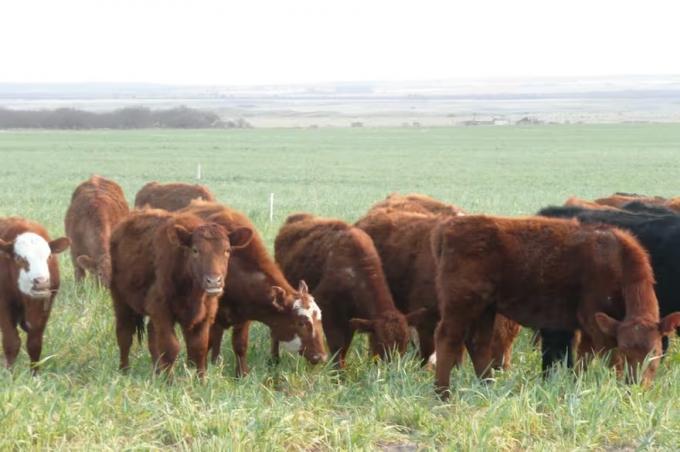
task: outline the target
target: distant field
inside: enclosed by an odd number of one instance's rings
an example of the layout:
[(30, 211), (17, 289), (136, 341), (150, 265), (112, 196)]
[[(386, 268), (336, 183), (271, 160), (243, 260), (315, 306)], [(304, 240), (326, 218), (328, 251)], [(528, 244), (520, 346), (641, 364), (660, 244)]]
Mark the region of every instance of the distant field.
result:
[[(152, 377), (147, 349), (134, 345), (130, 376), (117, 372), (117, 353), (109, 295), (93, 287), (74, 287), (70, 259), (61, 258), (63, 284), (46, 334), (43, 372), (34, 379), (27, 371), (28, 358), (23, 350), (13, 371), (0, 370), (0, 448), (124, 449), (128, 448), (231, 449), (357, 449), (440, 448), (456, 450), (677, 449), (680, 436), (680, 343), (676, 339), (652, 389), (646, 391), (617, 382), (612, 372), (596, 363), (586, 375), (574, 379), (564, 370), (545, 382), (540, 379), (540, 359), (524, 332), (515, 348), (513, 368), (488, 385), (477, 382), (469, 365), (452, 376), (456, 389), (450, 403), (443, 404), (434, 397), (432, 374), (420, 368), (411, 354), (398, 363), (373, 365), (366, 357), (365, 341), (355, 342), (347, 371), (338, 374), (329, 368), (312, 368), (299, 358), (287, 356), (278, 368), (267, 365), (269, 342), (264, 327), (252, 332), (250, 357), (252, 374), (242, 380), (232, 379), (234, 360), (227, 340), (223, 348), (224, 364), (210, 367), (206, 383), (199, 383), (180, 357), (177, 379), (172, 385)], [(680, 194), (680, 125), (563, 126), (394, 129), (263, 129), (219, 131), (49, 132), (0, 132), (0, 215), (22, 215), (43, 222), (55, 237), (63, 232), (63, 218), (74, 186), (94, 172), (120, 181), (131, 203), (137, 190), (148, 180), (194, 182), (198, 163), (202, 166), (203, 180), (221, 200), (249, 214), (271, 247), (279, 225), (290, 212), (305, 211), (354, 221), (373, 203), (391, 192), (423, 192), (456, 204), (470, 211), (509, 215), (528, 214), (573, 195), (592, 198), (619, 190), (671, 196)], [(268, 196), (275, 192), (274, 222), (268, 220)]]

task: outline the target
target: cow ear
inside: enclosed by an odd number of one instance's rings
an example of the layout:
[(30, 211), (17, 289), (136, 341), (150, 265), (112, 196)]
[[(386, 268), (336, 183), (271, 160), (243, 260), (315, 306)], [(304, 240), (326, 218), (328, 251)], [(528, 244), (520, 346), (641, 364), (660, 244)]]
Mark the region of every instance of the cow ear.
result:
[(49, 242), (49, 246), (52, 254), (58, 254), (66, 250), (70, 246), (71, 242), (70, 238), (64, 237), (59, 238)]
[(13, 251), (14, 243), (13, 241), (9, 242), (3, 241), (5, 240), (0, 239), (0, 255), (5, 255), (10, 257), (13, 256)]
[(283, 312), (287, 309), (286, 300), (286, 293), (284, 289), (278, 286), (272, 286), (271, 291), (272, 300), (272, 304), (278, 312)]
[(307, 285), (305, 281), (304, 280), (300, 280), (298, 288), (298, 292), (300, 292), (301, 296), (305, 296), (309, 294), (309, 290)]
[(413, 326), (417, 326), (424, 321), (428, 313), (429, 309), (427, 308), (421, 308), (406, 314), (406, 318), (408, 325)]
[(662, 335), (669, 335), (673, 333), (677, 328), (680, 328), (680, 312), (675, 312), (668, 315), (661, 319), (659, 328)]
[(96, 268), (96, 264), (95, 262), (90, 256), (86, 255), (81, 255), (76, 258), (76, 260), (77, 264), (82, 268), (89, 271), (94, 271)]
[(372, 320), (364, 319), (354, 318), (349, 321), (351, 329), (354, 331), (364, 332), (369, 333), (374, 332), (374, 323)]
[(597, 312), (595, 315), (595, 319), (598, 326), (603, 333), (609, 337), (616, 338), (619, 325), (620, 325), (620, 321), (613, 318), (602, 312)]
[(179, 245), (186, 247), (190, 247), (192, 242), (192, 233), (182, 226), (180, 225), (173, 225), (173, 231)]
[(239, 228), (233, 231), (228, 235), (230, 243), (231, 249), (238, 249), (243, 248), (250, 244), (253, 237), (253, 232), (250, 228), (242, 227), (244, 228)]

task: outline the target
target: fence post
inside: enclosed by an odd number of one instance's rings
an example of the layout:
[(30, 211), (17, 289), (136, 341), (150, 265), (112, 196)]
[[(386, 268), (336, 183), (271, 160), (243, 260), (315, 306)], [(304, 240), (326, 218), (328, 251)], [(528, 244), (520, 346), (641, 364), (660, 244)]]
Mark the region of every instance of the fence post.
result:
[(196, 176), (197, 180), (201, 180), (202, 175), (201, 170), (201, 165), (202, 164), (198, 163), (197, 168), (197, 174)]
[(273, 222), (274, 208), (274, 193), (272, 192), (269, 197), (269, 222), (271, 223)]

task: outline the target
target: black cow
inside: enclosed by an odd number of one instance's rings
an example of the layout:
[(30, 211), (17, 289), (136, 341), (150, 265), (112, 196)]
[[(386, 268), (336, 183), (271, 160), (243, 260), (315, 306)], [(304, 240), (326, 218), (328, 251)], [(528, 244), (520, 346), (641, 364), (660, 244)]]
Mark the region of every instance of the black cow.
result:
[[(593, 210), (576, 207), (549, 207), (540, 211), (538, 215), (559, 218), (575, 218), (584, 224), (609, 225), (630, 231), (634, 235), (649, 254), (657, 283), (655, 289), (661, 317), (676, 311), (680, 311), (680, 215), (671, 213), (664, 215), (649, 213), (639, 213), (620, 211)], [(572, 366), (571, 348), (573, 332), (541, 330), (542, 344), (542, 366), (544, 373), (557, 361), (564, 360), (566, 355), (568, 365)], [(668, 347), (668, 337), (663, 337), (663, 351), (666, 352)]]

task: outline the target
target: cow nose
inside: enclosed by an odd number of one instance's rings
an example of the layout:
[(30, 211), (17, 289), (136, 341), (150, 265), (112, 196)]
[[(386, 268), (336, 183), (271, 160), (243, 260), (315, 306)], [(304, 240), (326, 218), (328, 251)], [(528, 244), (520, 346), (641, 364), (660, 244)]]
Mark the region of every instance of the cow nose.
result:
[(322, 354), (316, 353), (318, 354), (314, 354), (309, 361), (313, 364), (325, 363), (327, 360), (327, 355), (324, 353), (320, 353)]
[(33, 279), (33, 286), (34, 290), (48, 290), (50, 287), (50, 282), (49, 278), (45, 277), (38, 277)]
[(204, 280), (205, 286), (210, 288), (221, 287), (223, 283), (223, 277), (220, 275), (206, 275)]

